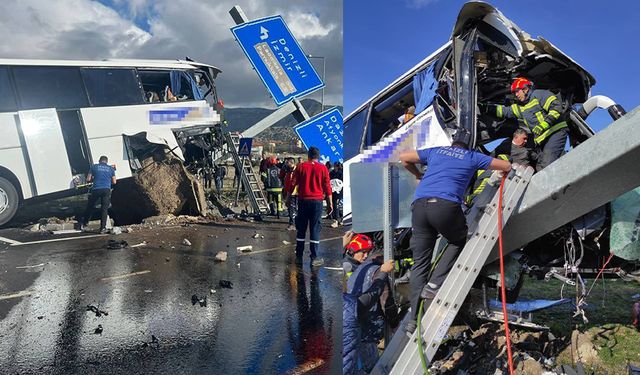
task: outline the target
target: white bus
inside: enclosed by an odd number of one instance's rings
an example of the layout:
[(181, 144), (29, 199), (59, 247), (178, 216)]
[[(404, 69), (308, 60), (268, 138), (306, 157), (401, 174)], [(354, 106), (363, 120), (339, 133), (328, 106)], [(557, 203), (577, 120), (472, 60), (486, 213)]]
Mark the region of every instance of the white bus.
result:
[(14, 217), (20, 203), (37, 198), (54, 198), (78, 193), (91, 164), (96, 163), (100, 155), (108, 155), (110, 164), (116, 164), (118, 178), (129, 178), (140, 165), (140, 159), (151, 144), (161, 144), (182, 160), (188, 160), (190, 151), (210, 143), (211, 135), (220, 120), (221, 103), (218, 99), (214, 81), (220, 70), (214, 66), (184, 60), (114, 60), (92, 61), (0, 59), (0, 226)]

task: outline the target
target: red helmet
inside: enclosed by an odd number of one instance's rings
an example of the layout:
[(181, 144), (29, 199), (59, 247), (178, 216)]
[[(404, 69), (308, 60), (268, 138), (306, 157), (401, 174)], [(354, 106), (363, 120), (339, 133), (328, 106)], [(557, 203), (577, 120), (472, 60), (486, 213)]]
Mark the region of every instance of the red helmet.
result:
[(513, 82), (511, 86), (511, 92), (514, 93), (519, 89), (522, 89), (527, 86), (531, 89), (533, 85), (531, 81), (527, 79), (522, 77), (517, 77)]
[(274, 156), (273, 156), (269, 158), (268, 163), (271, 167), (272, 166), (277, 164), (277, 158)]
[(362, 251), (369, 251), (373, 249), (374, 245), (373, 241), (367, 235), (361, 234), (356, 234), (352, 239), (346, 246), (346, 250), (351, 252), (355, 254), (356, 253)]

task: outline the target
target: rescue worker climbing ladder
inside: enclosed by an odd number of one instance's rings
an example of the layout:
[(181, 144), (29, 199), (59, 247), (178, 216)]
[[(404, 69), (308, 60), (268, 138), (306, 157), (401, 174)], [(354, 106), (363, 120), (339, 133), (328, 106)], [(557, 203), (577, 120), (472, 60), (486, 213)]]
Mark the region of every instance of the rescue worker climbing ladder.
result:
[(560, 157), (564, 149), (568, 135), (567, 129), (568, 125), (564, 120), (562, 102), (558, 97), (548, 90), (534, 89), (533, 81), (520, 77), (514, 80), (511, 86), (511, 90), (521, 104), (514, 103), (510, 106), (498, 105), (481, 105), (482, 110), (501, 119), (517, 119), (520, 124), (534, 134), (534, 142), (542, 150), (536, 170), (541, 170)]

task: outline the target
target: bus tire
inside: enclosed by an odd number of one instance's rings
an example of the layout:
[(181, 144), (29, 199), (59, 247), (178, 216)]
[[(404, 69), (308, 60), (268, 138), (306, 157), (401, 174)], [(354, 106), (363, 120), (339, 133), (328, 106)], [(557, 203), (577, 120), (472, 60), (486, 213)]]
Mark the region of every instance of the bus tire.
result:
[(9, 180), (5, 178), (0, 176), (0, 226), (5, 224), (13, 218), (18, 208), (20, 202), (19, 195), (16, 188)]

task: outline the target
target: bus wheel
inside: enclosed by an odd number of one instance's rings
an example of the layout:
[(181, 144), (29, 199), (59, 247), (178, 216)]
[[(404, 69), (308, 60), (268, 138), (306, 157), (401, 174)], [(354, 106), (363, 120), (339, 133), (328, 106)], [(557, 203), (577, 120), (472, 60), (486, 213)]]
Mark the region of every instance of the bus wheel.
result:
[(0, 176), (0, 225), (3, 225), (13, 218), (17, 210), (19, 203), (19, 197), (16, 189), (12, 183), (8, 180)]

